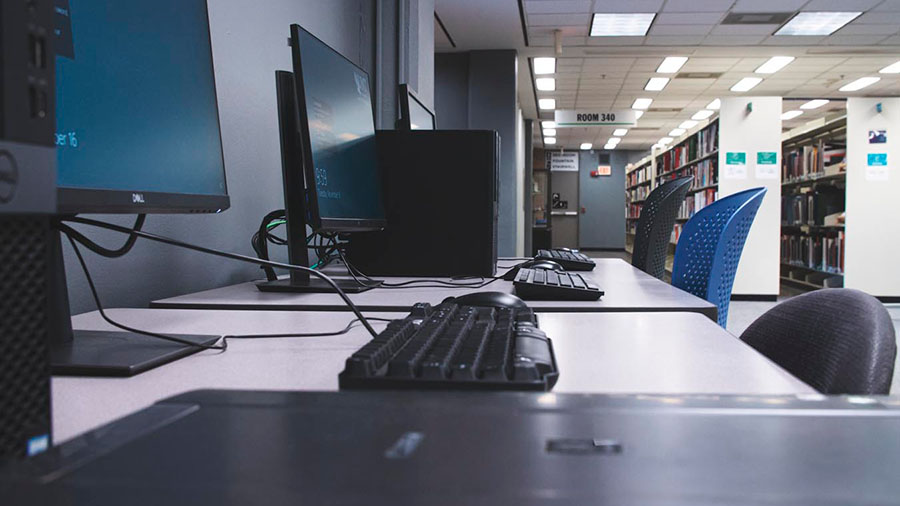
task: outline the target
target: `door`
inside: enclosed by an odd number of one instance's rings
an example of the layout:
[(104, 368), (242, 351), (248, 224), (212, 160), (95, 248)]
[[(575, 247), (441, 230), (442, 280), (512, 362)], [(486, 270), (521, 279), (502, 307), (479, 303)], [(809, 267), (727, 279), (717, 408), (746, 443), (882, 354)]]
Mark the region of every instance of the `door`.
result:
[(586, 151), (580, 153), (579, 188), (578, 228), (579, 234), (578, 247), (584, 249), (624, 249), (625, 245), (625, 169), (627, 153), (621, 152), (603, 153)]
[(579, 202), (579, 193), (578, 189), (579, 183), (579, 170), (551, 170), (551, 205), (552, 243), (553, 248), (565, 247), (572, 248), (578, 248), (579, 220), (578, 216)]

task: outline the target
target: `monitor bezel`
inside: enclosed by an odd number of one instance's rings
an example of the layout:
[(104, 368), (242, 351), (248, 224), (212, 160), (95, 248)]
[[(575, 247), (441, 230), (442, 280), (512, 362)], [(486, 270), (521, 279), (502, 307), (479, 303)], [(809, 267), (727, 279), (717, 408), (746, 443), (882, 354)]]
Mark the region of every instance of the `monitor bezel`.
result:
[(436, 130), (436, 116), (434, 111), (425, 104), (411, 88), (407, 83), (402, 83), (398, 86), (400, 97), (400, 128), (407, 130), (412, 130), (412, 125), (409, 104), (411, 98), (431, 116), (431, 130)]
[(216, 83), (214, 55), (212, 49), (211, 33), (208, 3), (204, 1), (203, 6), (206, 14), (210, 69), (212, 80), (214, 107), (219, 140), (219, 148), (222, 165), (221, 169), (224, 189), (222, 194), (200, 194), (145, 191), (140, 189), (122, 190), (83, 188), (57, 185), (57, 209), (60, 214), (95, 213), (109, 214), (192, 213), (217, 213), (230, 208), (230, 198), (228, 192), (227, 175), (224, 160), (224, 149)]
[[(295, 96), (298, 118), (302, 169), (305, 180), (305, 187), (308, 206), (309, 224), (315, 232), (351, 232), (374, 231), (383, 229), (387, 224), (387, 218), (340, 218), (321, 216), (319, 210), (318, 199), (315, 184), (314, 164), (312, 156), (308, 118), (305, 96), (305, 87), (302, 69), (302, 60), (299, 40), (301, 31), (317, 41), (329, 50), (352, 65), (365, 75), (370, 88), (370, 97), (372, 97), (370, 76), (365, 70), (317, 37), (297, 24), (291, 24), (291, 46)], [(383, 188), (382, 190), (382, 209), (384, 209)], [(374, 130), (374, 110), (372, 114)]]

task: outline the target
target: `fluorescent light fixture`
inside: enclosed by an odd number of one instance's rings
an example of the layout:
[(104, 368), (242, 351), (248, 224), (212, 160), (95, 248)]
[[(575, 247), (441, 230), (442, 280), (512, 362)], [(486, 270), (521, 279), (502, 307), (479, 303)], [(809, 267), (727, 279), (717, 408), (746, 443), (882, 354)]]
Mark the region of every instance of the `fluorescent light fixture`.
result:
[(687, 130), (691, 128), (692, 128), (698, 124), (698, 122), (694, 120), (684, 120), (679, 126), (679, 128)]
[(839, 91), (846, 92), (850, 92), (857, 91), (878, 82), (882, 78), (876, 77), (862, 77), (840, 88)]
[(782, 114), (781, 117), (782, 120), (790, 120), (795, 118), (803, 114), (805, 112), (801, 110), (791, 110), (793, 111), (788, 111)]
[(594, 13), (591, 25), (590, 36), (595, 37), (641, 36), (646, 35), (656, 15), (655, 13)]
[(618, 144), (622, 139), (618, 137), (612, 137), (607, 140), (607, 144)]
[(743, 92), (748, 91), (753, 88), (761, 82), (763, 78), (753, 77), (745, 77), (731, 87), (731, 91), (738, 92)]
[(649, 91), (660, 91), (664, 89), (670, 80), (669, 78), (661, 77), (654, 77), (650, 78), (645, 86), (644, 90)]
[(686, 130), (681, 128), (676, 128), (671, 130), (668, 134), (669, 136), (676, 137), (680, 136), (684, 134)]
[(762, 74), (773, 74), (780, 70), (793, 61), (796, 57), (788, 56), (773, 56), (755, 70), (755, 73)]
[(826, 99), (815, 99), (807, 102), (801, 105), (799, 109), (809, 110), (818, 108), (830, 102)]
[(536, 78), (535, 83), (537, 90), (542, 91), (553, 91), (556, 89), (555, 80), (554, 78)]
[(542, 127), (545, 129), (549, 129), (556, 128), (556, 121), (546, 120), (541, 122)]
[(606, 144), (604, 147), (605, 150), (613, 150), (618, 146), (615, 144)]
[(706, 109), (713, 110), (719, 110), (721, 106), (721, 99), (717, 98), (707, 104)]
[(546, 137), (555, 137), (557, 133), (556, 129), (552, 128), (546, 128), (548, 129), (543, 129), (543, 135)]
[(659, 138), (658, 144), (662, 146), (663, 146), (667, 145), (673, 141), (673, 137), (664, 137), (660, 139)]
[(645, 110), (649, 108), (653, 100), (652, 98), (637, 98), (632, 105), (632, 109), (639, 110)]
[(628, 129), (621, 128), (619, 129), (615, 129), (613, 133), (614, 136), (621, 137), (626, 135), (628, 131)]
[(708, 118), (714, 114), (714, 111), (710, 110), (700, 110), (691, 117), (692, 120), (703, 120)]
[(556, 108), (556, 103), (555, 99), (551, 98), (543, 98), (538, 101), (539, 108), (543, 110), (551, 110)]
[(636, 110), (635, 113), (635, 118), (636, 120), (641, 118), (644, 114), (644, 111), (642, 110)]
[(899, 61), (881, 69), (878, 73), (887, 74), (895, 74), (900, 73), (900, 61)]
[(549, 74), (554, 74), (556, 65), (556, 58), (552, 57), (537, 57), (533, 59), (533, 70), (534, 74), (538, 75)]
[(836, 31), (860, 15), (862, 12), (798, 12), (791, 20), (775, 33), (775, 35), (802, 36), (817, 36), (829, 35)]
[(670, 56), (671, 57), (666, 57), (656, 70), (657, 73), (674, 73), (678, 72), (683, 65), (688, 61), (688, 57)]
[(556, 144), (556, 138), (554, 137), (545, 137), (544, 140), (544, 144), (547, 145), (552, 145)]
[(583, 150), (588, 150), (592, 149), (592, 143), (583, 143), (580, 145), (580, 149)]

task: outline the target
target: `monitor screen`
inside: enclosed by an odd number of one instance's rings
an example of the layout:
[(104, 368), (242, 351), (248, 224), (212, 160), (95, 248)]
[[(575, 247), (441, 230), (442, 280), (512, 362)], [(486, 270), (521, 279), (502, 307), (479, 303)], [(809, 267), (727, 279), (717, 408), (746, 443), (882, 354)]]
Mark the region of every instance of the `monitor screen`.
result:
[(55, 0), (56, 13), (57, 131), (55, 138), (58, 155), (58, 183), (61, 212), (166, 212), (196, 210), (216, 211), (228, 206), (206, 0), (157, 0), (149, 2), (94, 0)]
[(409, 117), (411, 130), (434, 130), (435, 126), (434, 123), (435, 119), (431, 112), (412, 95), (408, 94), (409, 99), (408, 102)]
[(293, 24), (294, 72), (297, 83), (298, 103), (303, 140), (307, 185), (314, 181), (309, 196), (311, 224), (319, 230), (347, 231), (383, 228), (385, 217), (377, 158), (373, 110), (369, 78), (366, 72), (315, 37), (298, 26)]

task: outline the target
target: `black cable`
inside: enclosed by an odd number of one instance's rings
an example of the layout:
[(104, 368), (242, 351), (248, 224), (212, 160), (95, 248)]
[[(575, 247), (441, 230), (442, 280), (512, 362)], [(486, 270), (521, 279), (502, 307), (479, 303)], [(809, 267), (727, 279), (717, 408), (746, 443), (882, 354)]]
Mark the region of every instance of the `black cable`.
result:
[[(345, 334), (354, 327), (355, 324), (360, 321), (357, 317), (350, 321), (346, 327), (341, 330), (331, 332), (315, 333), (293, 333), (271, 334), (247, 334), (243, 335), (239, 334), (223, 336), (223, 339), (235, 338), (236, 339), (257, 339), (280, 338), (328, 337), (341, 335)], [(367, 321), (388, 322), (394, 321), (392, 319), (368, 317)]]
[(234, 253), (216, 250), (141, 231), (133, 230), (116, 225), (86, 218), (73, 217), (63, 220), (65, 221), (77, 223), (115, 231), (126, 234), (134, 234), (143, 238), (212, 255), (264, 266), (307, 272), (321, 279), (330, 285), (373, 337), (377, 338), (378, 334), (370, 325), (357, 307), (332, 279), (319, 271), (306, 267), (260, 259)]
[[(77, 238), (79, 242), (93, 252), (101, 256), (108, 258), (118, 258), (123, 256), (129, 252), (133, 247), (137, 239), (137, 235), (133, 233), (130, 234), (124, 245), (119, 248), (114, 250), (106, 248), (89, 239), (78, 231), (70, 228), (70, 233)], [(141, 230), (144, 224), (146, 218), (146, 214), (139, 214), (132, 228), (133, 231), (137, 232)]]

